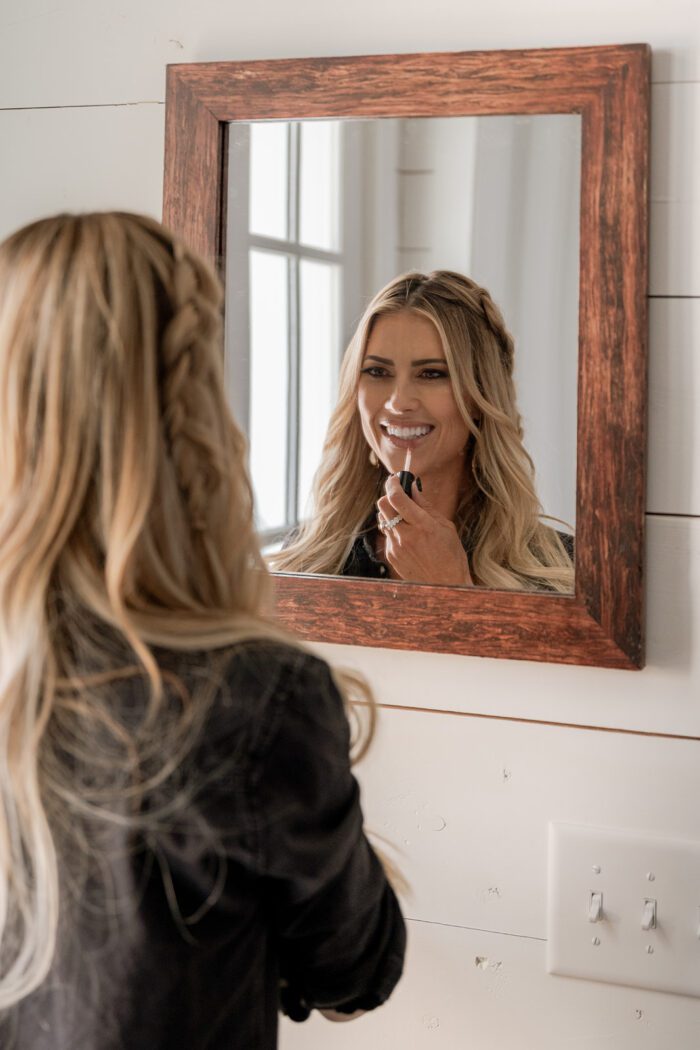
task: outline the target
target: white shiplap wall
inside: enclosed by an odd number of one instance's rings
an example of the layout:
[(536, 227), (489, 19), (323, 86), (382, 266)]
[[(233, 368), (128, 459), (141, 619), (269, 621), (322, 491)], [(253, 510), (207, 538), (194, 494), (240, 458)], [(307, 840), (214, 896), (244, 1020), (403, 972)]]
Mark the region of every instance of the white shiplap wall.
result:
[(700, 1001), (548, 976), (544, 971), (546, 826), (552, 818), (700, 837), (700, 355), (700, 17), (696, 0), (590, 0), (585, 4), (539, 0), (492, 0), (486, 5), (454, 0), (357, 0), (351, 5), (330, 5), (324, 0), (266, 0), (254, 5), (216, 0), (64, 0), (3, 0), (0, 20), (0, 236), (34, 217), (61, 209), (121, 207), (160, 214), (165, 62), (381, 52), (546, 46), (647, 41), (654, 47), (652, 100), (650, 433), (648, 511), (648, 667), (639, 674), (370, 649), (320, 646), (335, 661), (364, 669), (385, 709), (376, 745), (360, 771), (369, 826), (397, 842), (414, 894), (405, 907), (411, 922), (407, 976), (391, 1002), (376, 1014), (344, 1027), (315, 1019), (303, 1026), (283, 1025), (284, 1050), (351, 1046), (499, 1050), (696, 1050), (700, 1043)]

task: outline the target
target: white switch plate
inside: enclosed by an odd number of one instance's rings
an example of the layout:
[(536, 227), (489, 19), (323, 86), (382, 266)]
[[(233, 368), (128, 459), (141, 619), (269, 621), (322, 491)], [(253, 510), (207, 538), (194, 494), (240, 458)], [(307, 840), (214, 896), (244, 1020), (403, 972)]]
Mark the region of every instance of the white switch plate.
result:
[[(549, 855), (547, 970), (551, 973), (700, 997), (700, 843), (620, 830), (550, 822)], [(645, 899), (656, 900), (656, 928), (646, 931), (641, 928)], [(588, 918), (592, 893), (602, 893), (603, 914), (600, 922), (592, 923)]]

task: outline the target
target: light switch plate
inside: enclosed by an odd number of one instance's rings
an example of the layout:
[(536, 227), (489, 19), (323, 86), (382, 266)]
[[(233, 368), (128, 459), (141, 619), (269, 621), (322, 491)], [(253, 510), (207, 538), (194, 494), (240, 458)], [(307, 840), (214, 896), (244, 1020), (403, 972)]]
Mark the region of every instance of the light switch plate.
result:
[[(550, 973), (700, 997), (700, 843), (625, 830), (550, 822), (549, 853), (547, 969)], [(641, 928), (647, 900), (656, 901), (656, 928), (646, 931)], [(593, 893), (602, 893), (602, 916), (599, 922), (588, 921)]]

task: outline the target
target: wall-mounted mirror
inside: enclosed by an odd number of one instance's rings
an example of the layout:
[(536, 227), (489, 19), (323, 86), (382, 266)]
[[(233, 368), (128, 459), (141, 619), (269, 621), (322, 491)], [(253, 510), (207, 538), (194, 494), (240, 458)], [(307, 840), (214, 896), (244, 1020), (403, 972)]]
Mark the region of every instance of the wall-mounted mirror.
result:
[[(232, 124), (229, 133), (226, 259), (227, 375), (234, 415), (247, 432), (261, 539), (269, 549), (286, 540), (313, 511), (312, 482), (321, 460), (323, 442), (337, 396), (341, 358), (370, 300), (378, 290), (406, 271), (457, 270), (490, 290), (515, 340), (515, 388), (524, 426), (524, 445), (534, 462), (537, 493), (546, 516), (573, 533), (575, 518), (581, 120), (574, 114), (520, 116), (247, 122)], [(429, 462), (425, 448), (440, 437), (434, 430), (423, 436), (395, 441), (398, 449), (411, 447), (413, 463)]]
[[(226, 377), (234, 413), (248, 432), (261, 535), (271, 550), (289, 543), (315, 512), (309, 494), (336, 399), (341, 357), (374, 293), (405, 271), (458, 271), (488, 289), (515, 341), (513, 378), (538, 500), (572, 558), (575, 532), (575, 582), (507, 591), (483, 586), (430, 586), (432, 575), (380, 580), (322, 575), (283, 574), (277, 578), (278, 616), (311, 639), (631, 667), (642, 665), (641, 579), (643, 533), (648, 50), (644, 45), (542, 51), (390, 56), (169, 67), (167, 91), (165, 220), (219, 265), (226, 281)], [(431, 481), (430, 449), (441, 427), (430, 418), (390, 434)], [(384, 529), (369, 520), (370, 540), (381, 564)], [(399, 469), (377, 444), (379, 479)], [(396, 362), (388, 356), (371, 377), (388, 384)], [(423, 369), (415, 381), (441, 378)]]

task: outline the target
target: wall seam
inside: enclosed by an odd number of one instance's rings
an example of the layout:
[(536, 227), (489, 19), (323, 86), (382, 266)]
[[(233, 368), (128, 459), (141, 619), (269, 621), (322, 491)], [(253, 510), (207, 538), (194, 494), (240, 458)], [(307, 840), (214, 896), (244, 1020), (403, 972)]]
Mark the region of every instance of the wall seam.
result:
[(664, 517), (682, 519), (687, 519), (691, 521), (695, 521), (700, 520), (700, 515), (684, 513), (679, 513), (667, 511), (646, 511), (644, 516), (651, 517)]
[[(628, 735), (673, 740), (700, 742), (700, 736), (685, 734), (678, 734), (585, 724), (553, 721), (542, 719), (531, 719), (514, 716), (489, 714), (480, 712), (470, 712), (446, 709), (428, 708), (412, 705), (404, 705), (381, 703), (376, 704), (379, 709), (394, 711), (409, 711), (417, 713), (448, 715), (459, 717), (478, 718), (490, 720), (512, 722), (528, 725), (545, 726), (553, 728), (562, 728)], [(363, 701), (351, 701), (352, 706), (360, 707), (369, 706)]]
[(0, 106), (0, 112), (22, 112), (45, 111), (72, 109), (94, 109), (117, 108), (125, 108), (134, 107), (142, 105), (153, 105), (164, 106), (166, 102), (158, 100), (139, 100), (130, 102), (120, 102), (96, 104), (75, 104), (55, 105), (33, 106)]
[(542, 943), (547, 943), (547, 938), (524, 934), (512, 933), (500, 930), (492, 930), (453, 923), (449, 923), (430, 920), (413, 918), (405, 914), (406, 921), (419, 924), (442, 927), (492, 935), (520, 939)]

